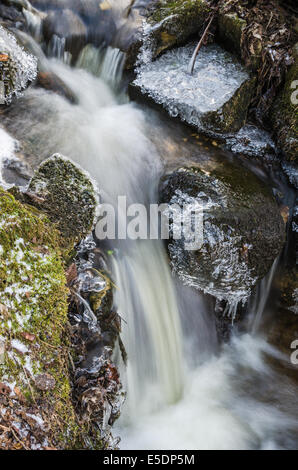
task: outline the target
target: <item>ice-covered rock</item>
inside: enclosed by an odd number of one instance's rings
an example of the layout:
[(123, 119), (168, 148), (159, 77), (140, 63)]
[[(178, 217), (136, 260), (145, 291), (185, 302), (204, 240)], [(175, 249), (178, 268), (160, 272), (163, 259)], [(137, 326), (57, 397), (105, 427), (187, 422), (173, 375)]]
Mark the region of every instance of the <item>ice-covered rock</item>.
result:
[(245, 121), (248, 108), (254, 88), (254, 79), (250, 77), (248, 72), (232, 55), (215, 45), (202, 47), (197, 58), (193, 75), (188, 74), (188, 65), (194, 51), (195, 43), (187, 46), (169, 51), (154, 61), (140, 65), (137, 76), (131, 87), (132, 96), (137, 96), (141, 93), (164, 107), (172, 117), (179, 117), (184, 121), (208, 133), (215, 134), (224, 134), (239, 130)]
[(282, 166), (283, 170), (286, 174), (288, 178), (290, 183), (297, 189), (298, 189), (298, 169), (297, 165), (286, 162), (282, 162)]
[(241, 166), (224, 161), (221, 165), (207, 167), (202, 169), (198, 166), (180, 168), (164, 177), (161, 183), (161, 203), (181, 205), (188, 204), (194, 207), (193, 201), (199, 203), (203, 209), (203, 244), (199, 249), (187, 250), (184, 239), (175, 239), (171, 232), (168, 250), (173, 270), (186, 284), (202, 290), (220, 299), (226, 300), (232, 307), (246, 300), (251, 293), (251, 289), (269, 270), (283, 245), (285, 237), (285, 226), (278, 207), (269, 188), (252, 173)]
[(35, 80), (37, 73), (37, 60), (33, 55), (26, 53), (24, 49), (18, 44), (14, 36), (1, 26), (0, 27), (0, 104), (9, 104), (13, 96), (19, 96), (20, 92), (26, 88), (29, 82)]
[(227, 139), (226, 143), (229, 148), (235, 153), (246, 155), (251, 157), (260, 158), (271, 160), (275, 157), (276, 153), (276, 148), (274, 143), (269, 133), (251, 124), (247, 124), (240, 129), (233, 137)]

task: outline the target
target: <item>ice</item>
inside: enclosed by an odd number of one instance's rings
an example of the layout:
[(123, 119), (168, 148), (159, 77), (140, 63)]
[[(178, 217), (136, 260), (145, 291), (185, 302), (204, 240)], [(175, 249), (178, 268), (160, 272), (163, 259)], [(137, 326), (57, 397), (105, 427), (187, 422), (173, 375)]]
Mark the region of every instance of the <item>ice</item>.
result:
[(188, 46), (182, 47), (169, 51), (153, 62), (143, 52), (142, 61), (137, 70), (137, 77), (133, 83), (145, 94), (152, 98), (156, 103), (160, 104), (174, 117), (178, 116), (185, 121), (200, 128), (207, 127), (202, 122), (202, 116), (210, 112), (220, 112), (221, 108), (228, 102), (239, 88), (249, 77), (247, 71), (235, 60), (233, 56), (216, 45), (205, 46), (201, 49), (196, 62), (193, 75), (186, 72), (196, 44), (189, 44)]
[(282, 162), (282, 167), (288, 178), (291, 184), (297, 189), (298, 189), (298, 168), (294, 165), (290, 163), (286, 162)]
[(276, 148), (274, 143), (269, 133), (253, 125), (247, 124), (240, 129), (232, 138), (228, 139), (226, 143), (234, 153), (238, 153), (253, 157), (264, 157), (270, 159), (274, 158), (276, 152)]
[(27, 87), (29, 81), (35, 80), (37, 73), (37, 60), (33, 55), (26, 53), (24, 49), (20, 46), (18, 44), (15, 37), (1, 26), (0, 27), (0, 53), (8, 55), (8, 60), (0, 63), (0, 77), (4, 83), (5, 87), (5, 95), (3, 98), (5, 104), (9, 104), (11, 102), (13, 95), (19, 96), (20, 92)]
[(28, 348), (22, 342), (17, 339), (13, 339), (11, 342), (11, 346), (16, 350), (22, 354), (24, 354), (28, 352)]

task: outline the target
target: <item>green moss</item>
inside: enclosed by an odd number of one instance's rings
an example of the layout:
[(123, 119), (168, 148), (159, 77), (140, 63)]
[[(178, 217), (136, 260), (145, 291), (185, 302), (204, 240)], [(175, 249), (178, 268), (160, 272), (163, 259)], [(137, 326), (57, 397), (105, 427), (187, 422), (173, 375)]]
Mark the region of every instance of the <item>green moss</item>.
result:
[(219, 14), (218, 21), (218, 36), (219, 42), (223, 44), (228, 50), (236, 54), (241, 58), (241, 43), (243, 30), (246, 25), (246, 21), (238, 17), (236, 13), (232, 13), (230, 14)]
[(206, 21), (211, 10), (208, 4), (205, 0), (161, 0), (152, 8), (154, 8), (148, 18), (148, 22), (154, 27), (152, 31), (153, 55), (158, 55), (165, 50), (176, 45), (182, 44), (192, 35), (198, 33)]
[(33, 203), (47, 213), (51, 221), (56, 224), (58, 228), (67, 240), (77, 241), (87, 235), (91, 231), (94, 221), (97, 203), (97, 199), (94, 187), (88, 175), (70, 160), (57, 153), (43, 162), (37, 169), (29, 185), (29, 191), (36, 195), (39, 199), (32, 200)]
[[(36, 213), (36, 209), (28, 207), (15, 200), (13, 196), (0, 189), (0, 315), (0, 338), (5, 341), (5, 361), (0, 366), (0, 382), (15, 384), (26, 400), (21, 407), (25, 411), (36, 405), (48, 428), (46, 436), (50, 446), (65, 448), (77, 441), (78, 429), (72, 404), (70, 382), (68, 370), (69, 350), (69, 343), (67, 335), (67, 311), (68, 311), (66, 282), (60, 248), (60, 235), (46, 217)], [(35, 385), (36, 375), (48, 373), (55, 379), (55, 389), (41, 392)], [(25, 351), (20, 351), (13, 346), (15, 340), (19, 341)]]
[(278, 144), (284, 152), (287, 159), (298, 164), (298, 105), (294, 103), (291, 98), (294, 91), (298, 87), (292, 88), (291, 86), (294, 81), (298, 80), (298, 43), (294, 50), (295, 63), (290, 67), (286, 76), (284, 87), (280, 92), (272, 108), (271, 119), (277, 138)]
[(213, 131), (220, 133), (226, 133), (238, 131), (245, 122), (246, 120), (248, 108), (252, 98), (255, 88), (255, 77), (246, 80), (228, 102), (224, 104), (223, 109), (208, 113), (204, 117), (204, 124)]

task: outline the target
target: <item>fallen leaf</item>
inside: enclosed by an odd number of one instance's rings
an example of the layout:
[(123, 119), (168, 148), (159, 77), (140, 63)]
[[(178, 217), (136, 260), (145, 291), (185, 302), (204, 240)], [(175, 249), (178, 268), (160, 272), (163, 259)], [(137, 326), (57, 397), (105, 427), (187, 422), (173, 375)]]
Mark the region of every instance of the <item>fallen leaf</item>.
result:
[(36, 337), (34, 334), (31, 334), (27, 332), (22, 332), (21, 334), (23, 338), (27, 340), (32, 342), (35, 341)]

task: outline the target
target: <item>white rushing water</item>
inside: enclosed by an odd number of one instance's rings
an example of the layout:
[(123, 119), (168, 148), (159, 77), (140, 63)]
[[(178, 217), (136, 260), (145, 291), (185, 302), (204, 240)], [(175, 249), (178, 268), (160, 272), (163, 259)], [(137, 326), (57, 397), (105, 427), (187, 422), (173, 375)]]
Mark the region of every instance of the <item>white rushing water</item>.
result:
[[(205, 298), (185, 287), (175, 285), (170, 273), (164, 248), (160, 241), (132, 241), (112, 244), (116, 301), (118, 310), (123, 319), (123, 338), (128, 354), (128, 366), (122, 370), (122, 379), (129, 395), (116, 430), (122, 437), (121, 449), (214, 449), (289, 448), (294, 446), (297, 411), (294, 388), (289, 380), (280, 377), (270, 366), (270, 361), (288, 361), (261, 337), (249, 334), (235, 335), (231, 343), (220, 350), (216, 338), (213, 316)], [(121, 70), (119, 53), (109, 51), (110, 64), (105, 64), (103, 77), (97, 77), (82, 69), (72, 69), (67, 65), (51, 61), (48, 66), (61, 78), (77, 97), (79, 104), (73, 105), (64, 98), (50, 92), (34, 88), (27, 90), (24, 100), (26, 111), (24, 120), (18, 119), (18, 129), (22, 129), (23, 138), (33, 142), (40, 158), (45, 158), (56, 152), (60, 152), (76, 161), (96, 179), (101, 190), (102, 200), (116, 205), (118, 195), (126, 195), (129, 202), (148, 204), (156, 200), (158, 182), (163, 168), (158, 150), (150, 140), (144, 112), (131, 103), (123, 103), (123, 96), (117, 96), (108, 82), (115, 84), (115, 77), (110, 81), (106, 70)]]

